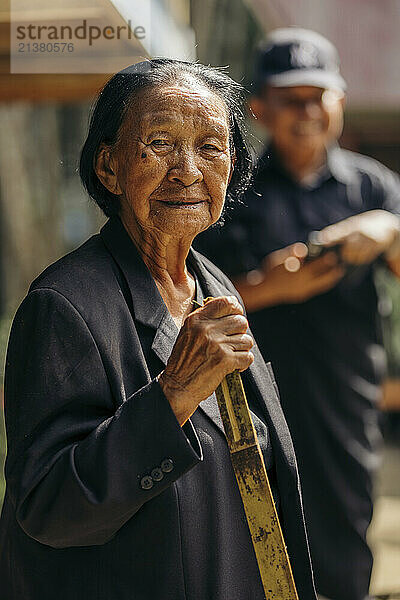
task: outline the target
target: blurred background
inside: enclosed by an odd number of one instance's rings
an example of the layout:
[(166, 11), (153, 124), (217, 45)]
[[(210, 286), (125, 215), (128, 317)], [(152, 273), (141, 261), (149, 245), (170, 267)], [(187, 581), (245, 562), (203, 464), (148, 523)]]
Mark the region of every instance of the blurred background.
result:
[[(400, 168), (400, 72), (398, 65), (400, 50), (400, 0), (214, 0), (149, 0), (151, 35), (144, 39), (97, 40), (89, 49), (91, 64), (84, 72), (80, 61), (60, 72), (45, 63), (43, 55), (30, 56), (25, 72), (10, 72), (10, 26), (29, 23), (81, 23), (83, 18), (98, 26), (141, 25), (136, 3), (125, 0), (69, 0), (59, 4), (46, 0), (7, 2), (0, 0), (0, 390), (6, 346), (11, 320), (32, 279), (48, 264), (75, 247), (99, 228), (104, 219), (82, 190), (77, 172), (79, 153), (86, 131), (92, 98), (112, 73), (130, 64), (151, 56), (167, 56), (219, 66), (228, 66), (232, 77), (248, 86), (256, 46), (268, 31), (277, 27), (293, 25), (313, 29), (328, 37), (340, 51), (343, 74), (349, 86), (342, 146), (372, 156), (398, 172)], [(380, 308), (389, 363), (382, 413), (385, 435), (385, 444), (376, 490), (375, 514), (370, 534), (375, 556), (372, 591), (383, 594), (400, 589), (400, 286), (387, 271), (377, 273), (377, 283), (382, 297)], [(0, 410), (0, 457), (3, 463), (6, 450), (3, 415)], [(248, 122), (255, 150), (261, 146), (260, 133)], [(0, 503), (5, 485), (0, 477)]]

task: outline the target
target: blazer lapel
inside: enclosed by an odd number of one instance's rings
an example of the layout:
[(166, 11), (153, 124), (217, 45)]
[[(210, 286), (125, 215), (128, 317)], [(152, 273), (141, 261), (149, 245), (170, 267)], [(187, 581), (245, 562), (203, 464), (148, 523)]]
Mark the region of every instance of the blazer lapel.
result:
[(169, 313), (151, 274), (130, 237), (119, 218), (114, 216), (105, 224), (100, 233), (104, 243), (122, 272), (129, 290), (134, 318), (143, 324), (153, 328), (158, 329)]
[(118, 217), (112, 217), (101, 230), (102, 239), (122, 272), (129, 290), (131, 307), (134, 319), (153, 329), (155, 333), (152, 345), (152, 349), (165, 366), (167, 362), (178, 335), (178, 329), (165, 304), (160, 294), (153, 278), (130, 237)]
[[(228, 291), (221, 291), (221, 286), (218, 281), (214, 278), (204, 266), (197, 252), (191, 249), (188, 258), (188, 264), (196, 275), (202, 290), (205, 297), (216, 297)], [(225, 437), (225, 432), (222, 419), (220, 415), (217, 399), (214, 391), (214, 393), (200, 403), (199, 407), (216, 426)]]
[[(167, 312), (157, 329), (153, 342), (152, 348), (161, 361), (166, 365), (167, 362), (177, 338), (179, 331), (168, 311)], [(220, 430), (225, 435), (223, 423), (221, 418), (215, 393), (213, 394), (201, 402), (199, 406)]]

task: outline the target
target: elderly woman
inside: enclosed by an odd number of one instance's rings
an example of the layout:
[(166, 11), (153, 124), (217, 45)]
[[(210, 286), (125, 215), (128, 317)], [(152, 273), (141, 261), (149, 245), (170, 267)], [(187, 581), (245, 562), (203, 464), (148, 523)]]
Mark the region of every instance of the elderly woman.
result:
[[(214, 392), (224, 376), (236, 369), (242, 371), (253, 417), (279, 509), (300, 599), (315, 599), (294, 454), (271, 374), (253, 343), (238, 295), (223, 273), (190, 248), (194, 237), (220, 219), (226, 196), (236, 196), (249, 179), (250, 159), (242, 135), (239, 86), (221, 72), (198, 64), (159, 59), (135, 65), (115, 75), (99, 95), (81, 157), (80, 173), (86, 189), (110, 219), (98, 235), (44, 271), (32, 285), (15, 318), (8, 351), (6, 378), (6, 413), (9, 448), (6, 468), (7, 490), (1, 525), (1, 600), (259, 600), (264, 596), (242, 504), (232, 469)], [(215, 299), (194, 310), (194, 300), (201, 304), (206, 295)]]

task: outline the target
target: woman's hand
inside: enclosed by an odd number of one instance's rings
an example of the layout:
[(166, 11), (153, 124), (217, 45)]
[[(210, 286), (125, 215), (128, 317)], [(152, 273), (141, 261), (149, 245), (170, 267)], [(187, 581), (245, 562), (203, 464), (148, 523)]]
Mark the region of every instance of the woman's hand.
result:
[(252, 364), (254, 357), (250, 351), (253, 345), (253, 339), (247, 334), (248, 324), (239, 301), (233, 296), (225, 296), (210, 300), (187, 317), (177, 339), (165, 369), (159, 378), (159, 383), (180, 424), (183, 425), (193, 413), (200, 402), (212, 394), (225, 376), (235, 370), (244, 371)]

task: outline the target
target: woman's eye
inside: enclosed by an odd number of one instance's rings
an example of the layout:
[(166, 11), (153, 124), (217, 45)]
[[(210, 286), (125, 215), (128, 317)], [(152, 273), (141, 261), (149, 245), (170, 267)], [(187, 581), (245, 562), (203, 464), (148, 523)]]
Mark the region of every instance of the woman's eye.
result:
[(169, 146), (171, 145), (168, 140), (158, 139), (156, 139), (151, 142), (151, 145), (158, 147), (162, 147)]
[(215, 152), (219, 152), (222, 150), (216, 146), (212, 144), (205, 144), (201, 147), (207, 151)]

